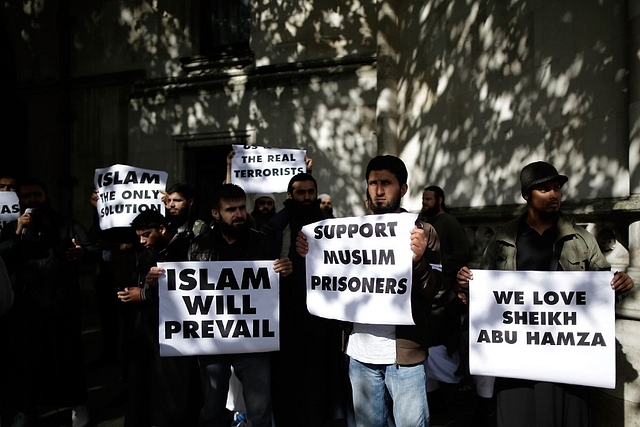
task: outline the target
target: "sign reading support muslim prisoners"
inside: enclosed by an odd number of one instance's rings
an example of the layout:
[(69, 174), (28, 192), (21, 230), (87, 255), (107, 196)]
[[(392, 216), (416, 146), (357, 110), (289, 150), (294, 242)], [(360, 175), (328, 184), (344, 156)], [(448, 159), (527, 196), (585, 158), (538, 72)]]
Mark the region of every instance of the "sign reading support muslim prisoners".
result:
[(12, 191), (2, 191), (0, 194), (0, 230), (8, 223), (18, 219), (20, 215), (20, 208), (19, 201), (18, 197), (16, 193)]
[(307, 238), (309, 249), (306, 259), (307, 308), (310, 313), (321, 317), (367, 324), (414, 324), (411, 313), (412, 254), (410, 232), (414, 228), (417, 215), (406, 213), (391, 214), (329, 219), (317, 222), (303, 227), (302, 231)]
[(273, 261), (225, 261), (221, 262), (178, 262), (157, 264), (166, 271), (159, 279), (160, 313), (159, 332), (160, 356), (197, 355), (266, 352), (279, 350), (279, 276), (273, 269)]
[(162, 198), (166, 185), (168, 175), (166, 172), (137, 168), (126, 165), (117, 164), (110, 167), (95, 170), (94, 185), (98, 192), (97, 210), (99, 218), (100, 228), (104, 230), (116, 227), (129, 227), (133, 219), (140, 213), (146, 210), (156, 210), (163, 214), (165, 213), (165, 207)]
[(306, 150), (236, 145), (232, 145), (235, 154), (231, 163), (231, 182), (240, 186), (248, 193), (259, 193), (266, 192), (273, 193), (286, 192), (289, 181), (295, 175), (306, 171), (305, 157)]
[(616, 352), (614, 308), (614, 293), (609, 284), (613, 276), (612, 272), (558, 271), (551, 272), (533, 271), (495, 271), (473, 270), (473, 278), (469, 287), (470, 374), (524, 379), (609, 388), (615, 388), (615, 356)]

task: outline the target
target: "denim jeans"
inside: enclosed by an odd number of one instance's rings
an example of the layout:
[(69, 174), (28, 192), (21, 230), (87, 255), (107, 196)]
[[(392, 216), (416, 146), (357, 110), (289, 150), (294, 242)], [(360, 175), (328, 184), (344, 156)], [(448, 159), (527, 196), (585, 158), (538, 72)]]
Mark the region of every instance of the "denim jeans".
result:
[(271, 393), (270, 353), (255, 353), (251, 354), (239, 354), (198, 356), (204, 393), (204, 403), (200, 415), (200, 427), (228, 427), (226, 404), (232, 365), (235, 373), (242, 385), (248, 423), (249, 427), (270, 427), (272, 422)]
[(387, 427), (391, 408), (396, 427), (429, 427), (429, 412), (427, 400), (425, 367), (423, 363), (409, 366), (382, 365), (362, 363), (352, 358), (349, 363), (349, 375), (352, 387), (356, 423), (358, 427)]

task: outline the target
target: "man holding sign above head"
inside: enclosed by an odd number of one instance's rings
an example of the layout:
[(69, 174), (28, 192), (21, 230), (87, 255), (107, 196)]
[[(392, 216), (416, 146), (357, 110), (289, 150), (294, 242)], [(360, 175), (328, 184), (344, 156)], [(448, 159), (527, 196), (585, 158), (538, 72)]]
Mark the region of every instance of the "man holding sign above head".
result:
[[(344, 305), (341, 315), (354, 319), (345, 351), (349, 357), (349, 376), (351, 383), (356, 424), (360, 427), (382, 427), (388, 425), (388, 419), (392, 418), (398, 427), (429, 426), (429, 410), (427, 402), (425, 362), (427, 355), (427, 329), (432, 300), (441, 285), (441, 273), (432, 267), (431, 262), (439, 262), (439, 239), (432, 225), (417, 220), (417, 215), (406, 213), (400, 206), (401, 199), (406, 194), (408, 173), (404, 162), (396, 156), (385, 155), (373, 158), (366, 168), (367, 204), (371, 212), (367, 220), (354, 218), (346, 219), (350, 223), (340, 224), (343, 219), (328, 219), (313, 229), (315, 234), (299, 235), (296, 244), (299, 255), (307, 255), (307, 269), (325, 268), (322, 277), (311, 276), (309, 292), (314, 298), (314, 312), (317, 304), (323, 304), (315, 296), (319, 290), (336, 304), (347, 299), (353, 301)], [(396, 306), (404, 306), (406, 300), (407, 308), (401, 311), (404, 317), (389, 318), (389, 312), (396, 312)], [(324, 254), (314, 255), (317, 241), (326, 240)], [(357, 238), (360, 246), (356, 249), (344, 250), (344, 246), (352, 244)], [(348, 270), (337, 264), (351, 265)], [(390, 238), (393, 244), (386, 243)]]
[[(526, 200), (526, 212), (508, 223), (491, 238), (483, 256), (482, 270), (516, 270), (529, 273), (532, 280), (538, 271), (553, 271), (555, 275), (573, 271), (588, 271), (609, 270), (610, 266), (600, 251), (595, 237), (574, 222), (560, 211), (563, 186), (569, 178), (562, 175), (549, 163), (538, 161), (529, 164), (522, 169), (520, 176), (522, 198)], [(591, 340), (587, 348), (578, 341), (573, 341), (574, 334), (580, 337), (586, 333), (575, 331), (575, 326), (596, 316), (581, 315), (580, 309), (596, 302), (590, 299), (592, 293), (582, 290), (586, 286), (583, 282), (577, 290), (558, 290), (533, 292), (531, 299), (524, 291), (512, 292), (516, 304), (521, 304), (521, 310), (532, 307), (531, 311), (504, 311), (502, 323), (513, 329), (523, 324), (530, 328), (541, 325), (551, 332), (544, 332), (542, 343), (538, 332), (526, 331), (528, 350), (517, 360), (523, 365), (522, 370), (531, 370), (535, 360), (527, 360), (527, 356), (539, 359), (548, 353), (569, 349), (592, 348), (596, 350), (604, 345), (603, 335), (592, 334), (601, 338)], [(497, 414), (498, 426), (589, 426), (589, 388), (577, 385), (529, 379), (496, 378)], [(616, 272), (608, 285), (621, 297), (633, 287), (633, 281), (626, 273)], [(460, 288), (459, 295), (465, 301), (473, 273), (466, 267), (462, 267), (457, 274), (457, 281)], [(573, 364), (582, 363), (582, 358), (568, 357), (570, 361), (556, 357), (544, 370), (549, 371), (561, 363), (569, 363), (569, 371)], [(503, 351), (510, 351), (517, 343), (513, 332), (508, 338), (511, 344)], [(558, 310), (559, 305), (566, 306), (565, 311), (541, 311), (545, 305), (551, 310)], [(482, 337), (471, 335), (471, 343), (486, 341)], [(509, 289), (517, 288), (521, 281), (508, 283)], [(474, 315), (470, 308), (470, 323), (474, 325)], [(485, 322), (491, 313), (480, 313)], [(609, 344), (615, 357), (615, 342)], [(532, 283), (524, 283), (522, 288), (533, 287)], [(584, 377), (586, 372), (582, 370), (575, 375)], [(503, 298), (499, 301), (504, 305), (509, 298)], [(544, 352), (532, 357), (538, 349)], [(556, 295), (562, 295), (562, 299), (554, 300)], [(472, 296), (471, 309), (476, 300)], [(595, 376), (593, 371), (586, 376)], [(497, 302), (498, 291), (494, 291)], [(519, 373), (512, 369), (514, 376)], [(479, 365), (483, 360), (475, 360)], [(507, 291), (503, 295), (509, 297)]]
[[(204, 393), (204, 403), (200, 413), (200, 426), (223, 426), (227, 419), (226, 404), (232, 366), (242, 384), (247, 416), (249, 425), (257, 427), (269, 427), (272, 422), (271, 399), (271, 376), (270, 353), (258, 353), (202, 355), (198, 356)], [(250, 228), (247, 224), (246, 195), (242, 188), (233, 184), (224, 184), (214, 193), (212, 214), (214, 218), (214, 225), (210, 231), (197, 237), (189, 248), (189, 261), (242, 261), (275, 260), (273, 264), (274, 271), (284, 277), (292, 273), (292, 263), (287, 257), (278, 259), (276, 250), (265, 234)]]

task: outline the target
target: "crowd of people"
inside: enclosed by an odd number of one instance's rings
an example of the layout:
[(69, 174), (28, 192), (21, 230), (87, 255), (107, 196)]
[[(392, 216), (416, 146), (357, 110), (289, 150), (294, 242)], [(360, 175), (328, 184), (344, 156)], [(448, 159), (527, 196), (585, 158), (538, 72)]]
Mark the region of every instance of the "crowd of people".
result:
[[(475, 246), (464, 227), (449, 213), (442, 188), (432, 184), (424, 187), (421, 210), (409, 236), (412, 254), (411, 295), (412, 325), (386, 325), (345, 322), (311, 315), (306, 304), (306, 258), (310, 246), (301, 230), (305, 225), (335, 217), (330, 195), (318, 192), (318, 184), (310, 171), (292, 176), (280, 210), (272, 193), (261, 193), (249, 198), (242, 188), (227, 181), (216, 188), (212, 201), (211, 218), (195, 218), (195, 187), (186, 182), (167, 187), (163, 199), (166, 215), (152, 209), (139, 213), (129, 227), (101, 230), (96, 217), (88, 232), (75, 220), (59, 215), (49, 203), (46, 184), (37, 180), (0, 177), (0, 191), (16, 191), (20, 202), (20, 217), (2, 227), (0, 238), (0, 313), (9, 362), (2, 367), (2, 413), (11, 415), (15, 427), (35, 425), (43, 396), (56, 401), (47, 403), (70, 409), (72, 427), (90, 425), (81, 340), (79, 273), (81, 263), (95, 266), (97, 307), (103, 336), (102, 363), (122, 363), (122, 377), (127, 386), (125, 426), (232, 426), (239, 421), (227, 404), (234, 378), (241, 384), (242, 420), (247, 426), (268, 427), (342, 425), (364, 427), (404, 427), (429, 426), (432, 417), (441, 411), (455, 411), (455, 391), (465, 384), (473, 386), (479, 402), (473, 423), (479, 426), (589, 426), (589, 387), (518, 379), (469, 375), (469, 287), (473, 286), (472, 269), (562, 271), (611, 269), (596, 239), (560, 211), (563, 186), (570, 180), (547, 162), (535, 162), (525, 166), (520, 175), (522, 197), (526, 202), (526, 212), (497, 231), (478, 227)], [(157, 263), (175, 261), (251, 261), (270, 260), (280, 279), (280, 350), (273, 352), (161, 357), (159, 338), (159, 279), (164, 273)], [(371, 159), (365, 171), (365, 204), (370, 215), (402, 213), (401, 200), (408, 192), (408, 172), (401, 158), (384, 154)], [(633, 288), (633, 281), (624, 271), (616, 271), (609, 285), (621, 299)], [(97, 191), (89, 199), (96, 207)]]

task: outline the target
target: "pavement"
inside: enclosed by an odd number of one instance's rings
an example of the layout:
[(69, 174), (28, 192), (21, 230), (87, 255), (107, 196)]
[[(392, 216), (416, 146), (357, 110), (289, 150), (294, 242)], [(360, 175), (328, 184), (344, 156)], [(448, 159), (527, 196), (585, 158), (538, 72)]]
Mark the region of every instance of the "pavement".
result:
[[(82, 286), (83, 297), (83, 345), (88, 392), (88, 407), (90, 419), (89, 427), (122, 427), (124, 423), (124, 416), (126, 397), (126, 387), (123, 379), (121, 361), (106, 363), (100, 359), (102, 347), (102, 338), (95, 298), (95, 292), (91, 282), (88, 278)], [(478, 422), (474, 416), (477, 406), (477, 399), (471, 386), (460, 385), (445, 388), (449, 404), (430, 400), (431, 414), (431, 427), (495, 427), (495, 420), (492, 416), (483, 422)], [(45, 408), (39, 408), (40, 415), (36, 423), (37, 427), (71, 427), (71, 408)], [(337, 421), (329, 424), (333, 427), (348, 427), (346, 422)], [(1, 425), (7, 427), (11, 425), (11, 420), (1, 419)]]

